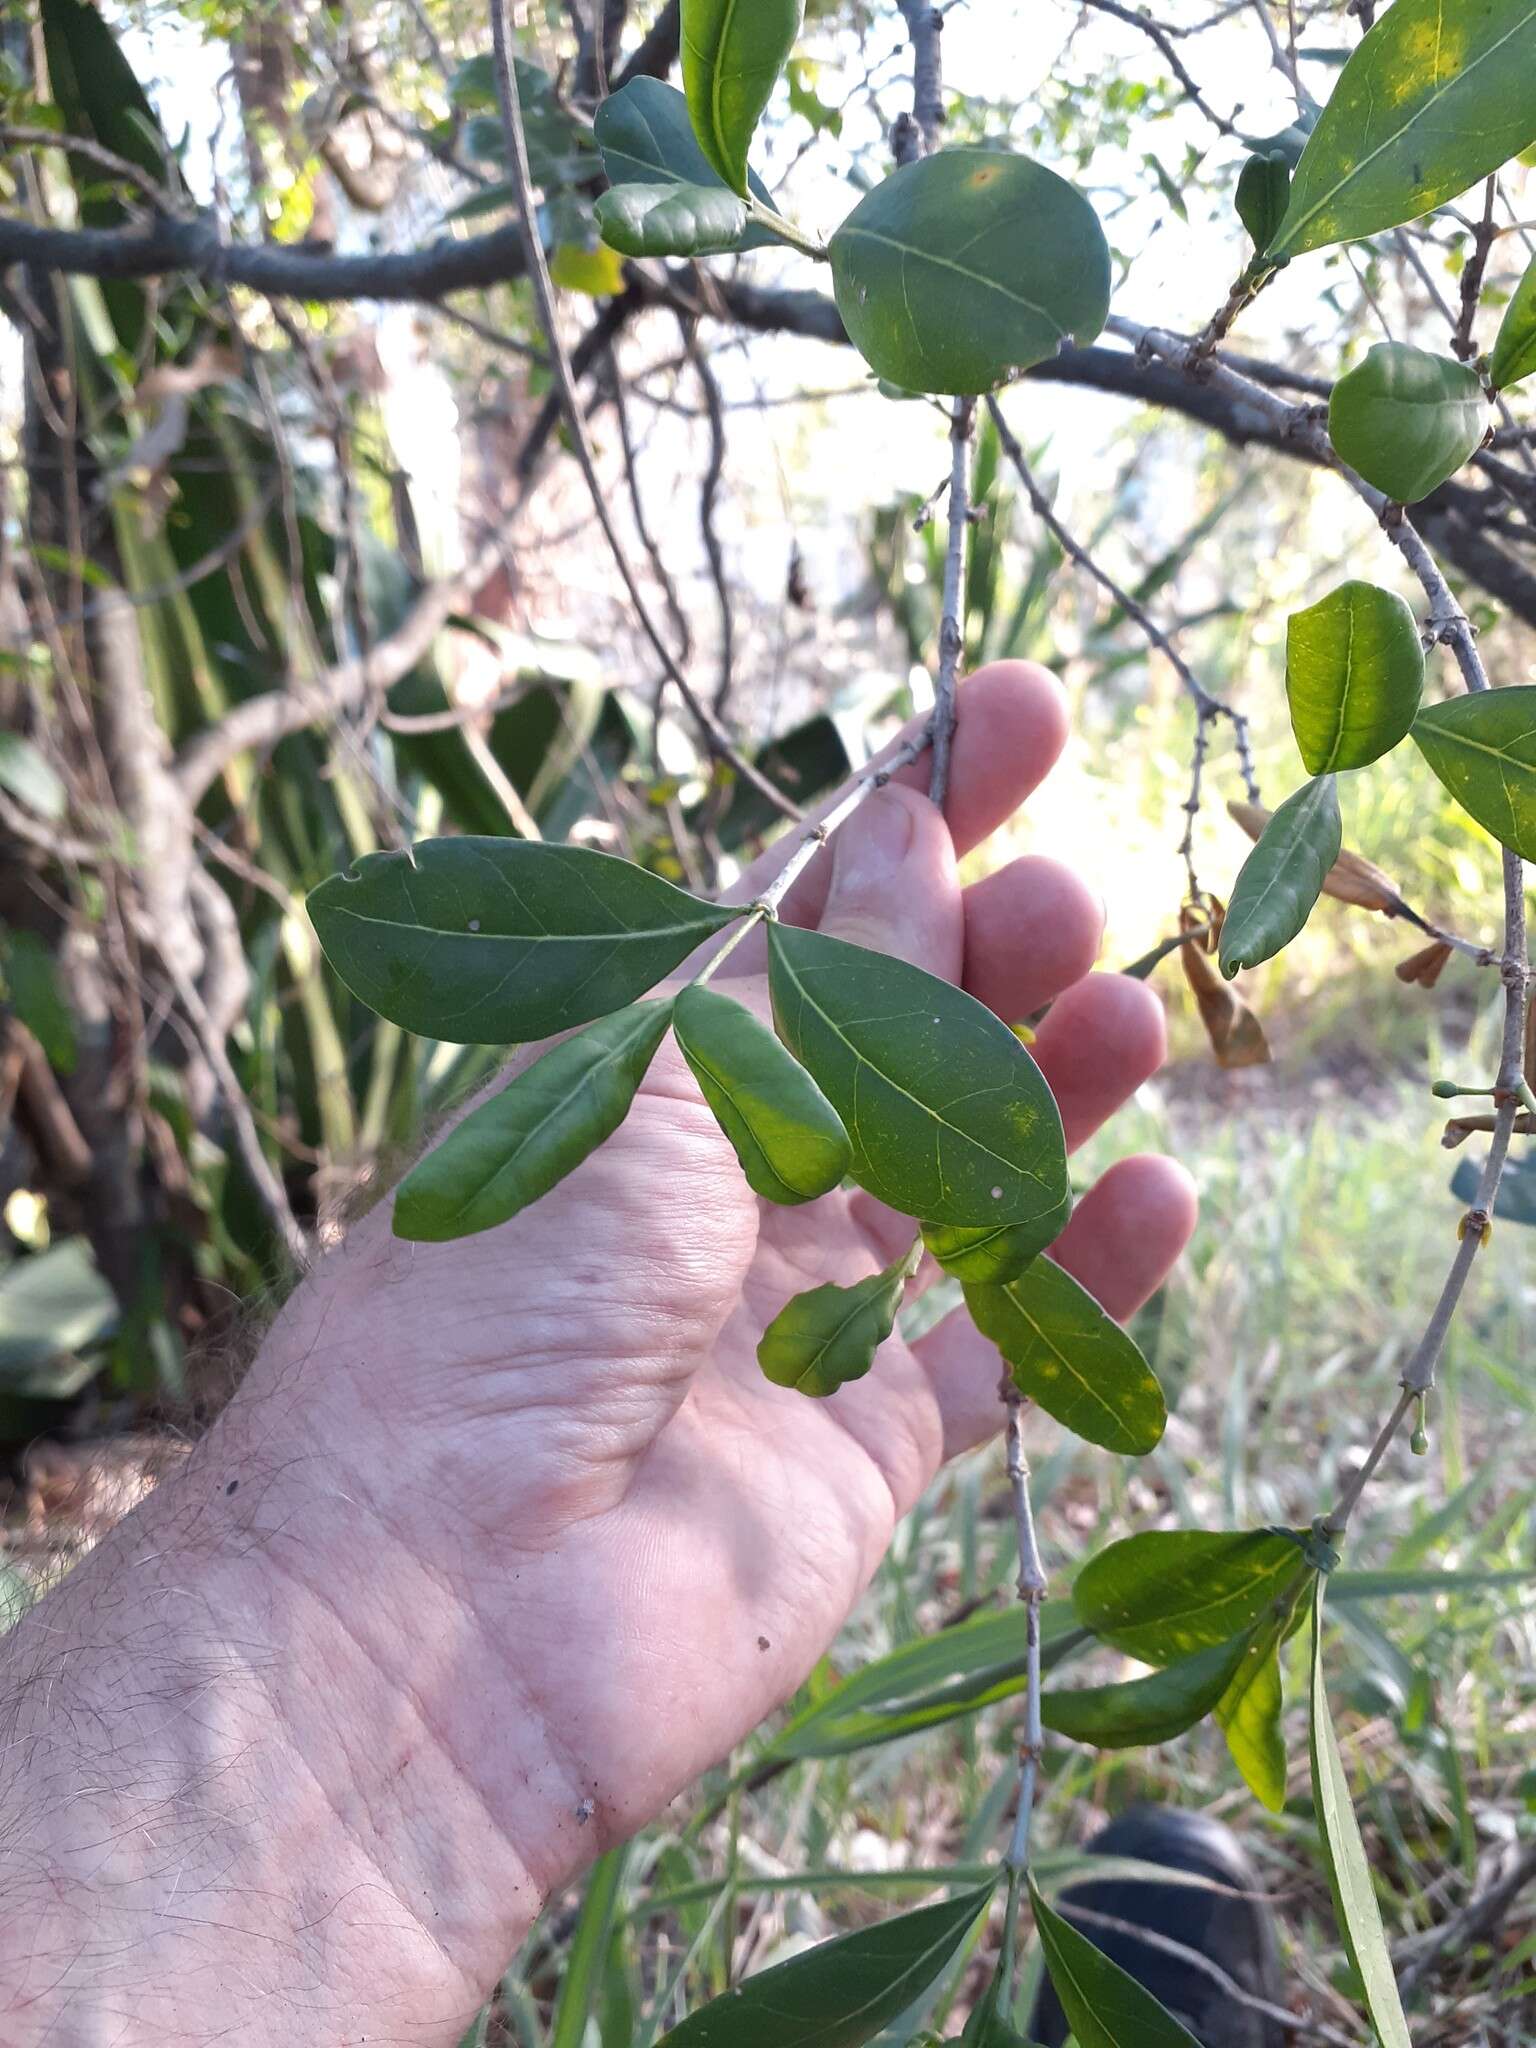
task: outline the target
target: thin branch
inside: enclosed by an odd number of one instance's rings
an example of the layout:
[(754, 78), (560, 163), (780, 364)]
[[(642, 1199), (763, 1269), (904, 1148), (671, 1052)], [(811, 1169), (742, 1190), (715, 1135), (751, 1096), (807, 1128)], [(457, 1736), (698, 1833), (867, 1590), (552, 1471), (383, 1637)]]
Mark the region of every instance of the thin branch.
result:
[(1082, 0), (1082, 4), (1097, 12), (1111, 16), (1137, 29), (1153, 42), (1188, 99), (1224, 136), (1232, 137), (1238, 133), (1234, 122), (1217, 114), (1204, 97), (1197, 83), (1178, 54), (1168, 30), (1144, 11), (1120, 4), (1118, 0)]
[(1461, 280), (1460, 302), (1452, 339), (1453, 350), (1462, 361), (1471, 361), (1477, 353), (1473, 335), (1473, 326), (1490, 250), (1499, 233), (1493, 219), (1498, 187), (1497, 173), (1486, 180), (1483, 217), (1472, 230), (1472, 252), (1465, 265)]
[(891, 141), (899, 164), (940, 148), (945, 118), (942, 77), (942, 12), (927, 0), (898, 0), (913, 52), (913, 107), (909, 125), (899, 123)]
[(964, 649), (965, 582), (969, 535), (973, 516), (971, 501), (971, 462), (974, 437), (975, 399), (961, 398), (955, 401), (951, 427), (951, 469), (948, 490), (948, 532), (933, 719), (933, 756), (929, 795), (942, 808), (948, 793), (950, 759), (957, 707), (958, 673)]

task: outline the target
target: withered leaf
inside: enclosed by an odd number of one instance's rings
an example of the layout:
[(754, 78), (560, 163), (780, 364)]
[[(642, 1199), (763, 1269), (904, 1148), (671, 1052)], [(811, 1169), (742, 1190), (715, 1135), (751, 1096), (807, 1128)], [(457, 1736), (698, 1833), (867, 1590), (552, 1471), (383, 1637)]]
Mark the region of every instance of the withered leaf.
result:
[(1399, 981), (1431, 989), (1435, 987), (1454, 950), (1450, 945), (1440, 941), (1434, 941), (1399, 964), (1395, 971)]
[(1205, 916), (1208, 928), (1182, 947), (1179, 956), (1218, 1065), (1229, 1071), (1270, 1061), (1271, 1055), (1260, 1020), (1231, 984), (1225, 980), (1211, 955), (1219, 945), (1224, 907), (1216, 898), (1208, 898), (1202, 908), (1187, 905), (1180, 915), (1181, 930), (1191, 934)]

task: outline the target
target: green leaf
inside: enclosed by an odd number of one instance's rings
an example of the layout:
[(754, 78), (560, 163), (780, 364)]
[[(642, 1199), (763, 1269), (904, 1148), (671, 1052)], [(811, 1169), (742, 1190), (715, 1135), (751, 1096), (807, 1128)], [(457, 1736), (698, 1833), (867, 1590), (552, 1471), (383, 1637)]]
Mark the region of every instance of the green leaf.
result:
[(1415, 504), (1453, 475), (1479, 446), (1489, 424), (1489, 410), (1477, 375), (1468, 365), (1405, 344), (1383, 343), (1372, 346), (1360, 364), (1336, 381), (1329, 402), (1328, 429), (1338, 456), (1395, 503)]
[(1328, 1703), (1322, 1666), (1321, 1643), (1325, 1581), (1319, 1578), (1314, 1592), (1312, 1622), (1310, 1747), (1314, 1801), (1321, 1840), (1340, 1929), (1347, 1952), (1364, 1989), (1366, 2009), (1383, 2048), (1412, 2048), (1387, 1945), (1384, 1929)]
[(974, 2008), (959, 2038), (963, 2048), (1032, 2048), (1007, 2020), (1005, 1978), (1009, 1974), (1001, 1957), (983, 1998)]
[[(1536, 1224), (1536, 1158), (1529, 1155), (1507, 1165), (1502, 1175), (1494, 1203), (1494, 1217), (1528, 1227)], [(1481, 1169), (1472, 1159), (1465, 1159), (1457, 1166), (1450, 1185), (1452, 1195), (1469, 1207), (1476, 1202), (1481, 1176)]]
[(1536, 260), (1526, 269), (1504, 313), (1489, 364), (1490, 381), (1496, 390), (1506, 389), (1536, 372)]
[(1237, 185), (1235, 203), (1239, 218), (1251, 237), (1257, 255), (1263, 255), (1280, 224), (1286, 208), (1290, 182), (1290, 170), (1284, 155), (1277, 151), (1273, 154), (1250, 156), (1244, 163)]
[(1536, 139), (1536, 100), (1530, 89), (1536, 70), (1536, 0), (1483, 0), (1449, 7), (1444, 0), (1396, 0), (1351, 54), (1295, 170), (1286, 216), (1268, 253), (1284, 258), (1414, 220), (1465, 190)]
[(1213, 1711), (1227, 1691), (1248, 1650), (1250, 1638), (1244, 1635), (1181, 1659), (1145, 1677), (1119, 1683), (1068, 1691), (1044, 1691), (1040, 1707), (1044, 1726), (1071, 1739), (1109, 1750), (1165, 1742), (1185, 1731)]
[(1239, 873), (1221, 934), (1219, 959), (1222, 973), (1229, 979), (1242, 969), (1255, 966), (1279, 953), (1304, 927), (1342, 848), (1342, 826), (1334, 777), (1320, 775), (1285, 800), (1274, 813)]
[(47, 1251), (18, 1258), (0, 1273), (0, 1383), (7, 1391), (48, 1393), (54, 1390), (52, 1380), (42, 1377), (60, 1356), (79, 1352), (109, 1333), (118, 1318), (117, 1299), (96, 1265), (86, 1239), (78, 1237), (55, 1242)]
[(775, 921), (769, 925), (770, 988), (779, 1035), (814, 1076), (843, 1121), (853, 1148), (852, 1176), (858, 1183), (905, 1215), (974, 1228), (994, 1223), (1032, 1227), (1040, 1249), (1056, 1238), (1067, 1216), (1070, 1194), (1059, 1111), (1039, 1070), (1014, 1034), (989, 1010), (963, 991), (893, 957)]
[(1088, 1562), (1074, 1583), (1073, 1600), (1078, 1619), (1101, 1639), (1146, 1663), (1163, 1666), (1249, 1630), (1270, 1611), (1288, 1614), (1307, 1569), (1299, 1539), (1287, 1530), (1274, 1528), (1240, 1532), (1153, 1531), (1122, 1539)]
[(739, 909), (707, 903), (618, 858), (584, 848), (493, 838), (433, 839), (401, 852), (368, 855), (310, 893), (308, 909), (330, 964), (349, 989), (378, 1014), (409, 1031), (455, 1043), (498, 1044), (542, 1038), (622, 1007), (657, 983), (703, 941), (742, 915)]
[(1286, 685), (1293, 727), (1305, 765), (1312, 776), (1366, 766), (1404, 739), (1418, 710), (1424, 678), (1424, 656), (1413, 611), (1399, 594), (1353, 579), (1288, 619)]
[(41, 817), (55, 822), (64, 816), (67, 795), (62, 781), (41, 753), (28, 741), (13, 733), (0, 732), (0, 787)]
[(999, 1347), (1019, 1390), (1084, 1439), (1112, 1451), (1143, 1456), (1160, 1441), (1168, 1418), (1161, 1388), (1134, 1341), (1077, 1281), (1050, 1259), (1037, 1259), (1021, 1277), (1004, 1285), (967, 1285), (965, 1304), (978, 1329)]
[(747, 157), (757, 125), (800, 31), (804, 0), (681, 0), (681, 58), (685, 95), (695, 137), (707, 160), (733, 190), (744, 195), (747, 189)]
[(756, 1352), (763, 1374), (773, 1383), (818, 1398), (829, 1396), (845, 1383), (863, 1377), (871, 1368), (880, 1345), (890, 1336), (912, 1268), (911, 1254), (904, 1254), (880, 1272), (845, 1288), (828, 1283), (792, 1297), (768, 1326)]
[(1071, 184), (1032, 160), (995, 149), (963, 149), (939, 153), (899, 169), (866, 196), (832, 236), (830, 251), (836, 301), (850, 338), (878, 376), (913, 392), (972, 394), (990, 390), (1010, 373), (1047, 359), (1068, 339), (1086, 343), (1098, 334), (1107, 315), (1110, 289), (1109, 249), (1093, 207)]
[(677, 184), (647, 185), (635, 183), (613, 187), (595, 202), (598, 227), (609, 246), (630, 257), (698, 256), (722, 253), (739, 247), (748, 222), (747, 204), (724, 188)]
[(77, 1049), (74, 1018), (64, 998), (49, 950), (35, 933), (0, 926), (0, 995), (39, 1043), (51, 1066), (65, 1076), (74, 1071)]
[(751, 1977), (667, 2033), (660, 2048), (863, 2048), (941, 1976), (992, 1899), (995, 1881), (947, 1900), (832, 1940)]
[(1036, 1232), (1029, 1226), (1020, 1227), (993, 1225), (970, 1228), (926, 1223), (921, 1226), (925, 1246), (942, 1268), (953, 1277), (970, 1284), (998, 1284), (1017, 1278), (1040, 1252)]
[(730, 1141), (752, 1190), (769, 1200), (789, 1206), (817, 1198), (838, 1185), (848, 1170), (852, 1150), (840, 1118), (806, 1070), (744, 1006), (707, 988), (691, 985), (676, 1000), (673, 1017), (674, 1034), (711, 1110)]
[(1524, 685), (1461, 696), (1424, 709), (1414, 723), (1411, 734), (1434, 773), (1468, 813), (1500, 842), (1527, 859), (1536, 859), (1536, 685)]
[[(604, 101), (595, 118), (594, 132), (610, 184), (617, 188), (629, 183), (655, 185), (672, 183), (729, 190), (697, 145), (684, 95), (662, 81), (640, 76)], [(770, 245), (776, 238), (758, 224), (749, 226), (739, 245), (745, 250)], [(748, 195), (772, 211), (773, 200), (759, 177), (748, 172)]]
[(1284, 1626), (1272, 1619), (1247, 1642), (1245, 1657), (1213, 1714), (1224, 1735), (1231, 1756), (1248, 1787), (1269, 1811), (1280, 1812), (1285, 1804), (1287, 1765), (1283, 1737), (1283, 1694), (1279, 1652)]
[(670, 1021), (671, 1003), (641, 1003), (602, 1018), (549, 1050), (460, 1123), (412, 1171), (397, 1190), (394, 1206), (394, 1235), (416, 1242), (441, 1242), (465, 1237), (500, 1225), (551, 1191), (622, 1123)]
[(578, 243), (566, 242), (557, 246), (550, 259), (550, 278), (559, 289), (577, 292), (595, 298), (615, 296), (624, 288), (622, 260), (615, 249), (603, 246), (589, 248)]
[(630, 1845), (624, 1843), (597, 1859), (588, 1878), (576, 1926), (563, 1959), (558, 2002), (548, 2038), (548, 2048), (583, 2048), (589, 2037), (589, 2025), (599, 2001), (608, 1951), (620, 1904)]
[(1029, 1895), (1049, 1977), (1080, 2048), (1200, 2048), (1188, 2031), (1164, 2009), (1162, 2004), (1059, 1914), (1048, 1908), (1031, 1878)]

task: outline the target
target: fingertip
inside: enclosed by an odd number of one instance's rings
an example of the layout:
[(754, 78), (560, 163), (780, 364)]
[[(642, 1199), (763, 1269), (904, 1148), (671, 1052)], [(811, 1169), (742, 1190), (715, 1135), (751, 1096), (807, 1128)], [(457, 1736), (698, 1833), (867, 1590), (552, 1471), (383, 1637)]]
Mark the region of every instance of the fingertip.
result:
[[(988, 664), (963, 681), (959, 689), (946, 817), (958, 853), (964, 854), (1006, 822), (1052, 769), (1063, 750), (1071, 724), (1065, 690), (1052, 673), (1036, 663), (1010, 660)], [(926, 755), (898, 778), (926, 790), (930, 769)]]
[(1115, 1163), (1083, 1197), (1051, 1255), (1099, 1300), (1108, 1313), (1122, 1320), (1135, 1312), (1162, 1284), (1192, 1237), (1198, 1218), (1198, 1191), (1193, 1178), (1179, 1162), (1160, 1154), (1133, 1154)]
[(1022, 856), (965, 889), (965, 987), (1010, 1024), (1021, 1020), (1081, 981), (1092, 969), (1102, 942), (1104, 918), (1103, 902), (1072, 868), (1046, 856)]
[(1166, 1019), (1159, 999), (1142, 981), (1120, 974), (1094, 972), (1060, 997), (1040, 1028), (1033, 1051), (1060, 1105), (1069, 1148), (1081, 1143), (1161, 1067), (1167, 1052)]

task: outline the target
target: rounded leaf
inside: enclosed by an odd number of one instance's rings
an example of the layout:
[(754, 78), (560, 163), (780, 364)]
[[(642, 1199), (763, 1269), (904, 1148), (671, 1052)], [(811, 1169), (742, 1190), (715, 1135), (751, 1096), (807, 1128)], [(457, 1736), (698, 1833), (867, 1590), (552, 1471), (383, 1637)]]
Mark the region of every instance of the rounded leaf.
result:
[(1528, 860), (1536, 860), (1536, 685), (1522, 685), (1461, 696), (1424, 709), (1415, 722), (1411, 734), (1438, 778), (1470, 815), (1504, 845)]
[(1069, 182), (1027, 158), (996, 149), (959, 149), (930, 156), (899, 169), (867, 195), (841, 225), (829, 243), (836, 302), (851, 339), (877, 375), (908, 391), (962, 395), (988, 391), (1007, 376), (1052, 356), (1067, 340), (1091, 341), (1107, 317), (1110, 289), (1109, 250), (1093, 207)]
[(1490, 381), (1497, 390), (1507, 389), (1536, 371), (1536, 260), (1526, 269), (1504, 313), (1489, 364)]
[(630, 257), (698, 256), (722, 253), (739, 247), (748, 222), (747, 204), (722, 186), (626, 183), (601, 194), (596, 203), (596, 220), (602, 236), (610, 247)]
[(1221, 931), (1219, 960), (1222, 974), (1229, 978), (1276, 955), (1302, 930), (1325, 886), (1342, 847), (1342, 826), (1334, 777), (1322, 775), (1305, 785), (1279, 806), (1239, 873)]
[(1254, 245), (1256, 254), (1262, 255), (1276, 232), (1286, 209), (1290, 180), (1289, 166), (1284, 155), (1278, 150), (1271, 154), (1255, 154), (1246, 160), (1239, 176), (1235, 199), (1236, 210)]
[(1330, 396), (1329, 432), (1338, 456), (1393, 501), (1407, 505), (1422, 499), (1453, 475), (1481, 444), (1489, 423), (1488, 407), (1476, 373), (1466, 365), (1405, 344), (1385, 343), (1372, 346), (1363, 361), (1337, 381)]
[(744, 1006), (708, 988), (693, 985), (680, 992), (673, 1009), (674, 1034), (708, 1104), (736, 1152), (746, 1178), (756, 1193), (778, 1204), (793, 1205), (817, 1198), (837, 1186), (848, 1170), (852, 1151), (842, 1121), (808, 1072)]
[(1073, 1584), (1073, 1604), (1079, 1620), (1102, 1640), (1145, 1663), (1162, 1666), (1243, 1633), (1282, 1602), (1287, 1611), (1309, 1568), (1299, 1538), (1282, 1528), (1237, 1532), (1182, 1530), (1149, 1532), (1123, 1539), (1088, 1561)]
[[(604, 100), (595, 117), (594, 132), (609, 183), (615, 187), (630, 183), (656, 185), (672, 183), (728, 189), (697, 144), (684, 96), (673, 87), (651, 77), (638, 77)], [(745, 250), (770, 245), (776, 238), (755, 222), (746, 229), (740, 245)], [(770, 193), (755, 172), (748, 172), (748, 195), (765, 207), (772, 208)]]
[(747, 156), (755, 130), (798, 35), (803, 17), (803, 0), (682, 0), (680, 30), (684, 90), (695, 136), (706, 158), (731, 188), (744, 195), (747, 188)]
[(880, 1345), (890, 1336), (912, 1268), (911, 1256), (905, 1253), (884, 1270), (848, 1287), (827, 1284), (793, 1296), (768, 1327), (759, 1343), (757, 1357), (764, 1376), (773, 1383), (821, 1399), (848, 1382), (862, 1377), (870, 1370)]
[(1361, 767), (1381, 757), (1407, 735), (1419, 707), (1424, 675), (1424, 656), (1413, 612), (1401, 596), (1362, 581), (1349, 581), (1288, 620), (1286, 684), (1293, 728), (1306, 767), (1313, 776)]

